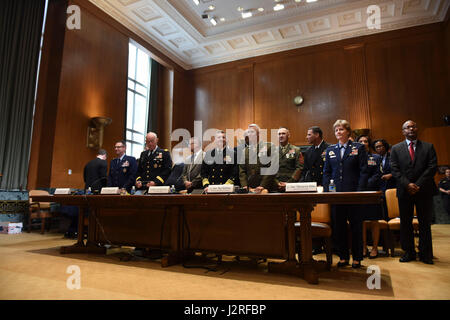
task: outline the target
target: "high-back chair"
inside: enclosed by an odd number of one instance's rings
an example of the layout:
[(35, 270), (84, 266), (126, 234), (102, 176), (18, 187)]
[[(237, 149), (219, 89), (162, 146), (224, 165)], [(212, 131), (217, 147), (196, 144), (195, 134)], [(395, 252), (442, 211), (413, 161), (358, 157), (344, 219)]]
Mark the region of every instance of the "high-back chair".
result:
[[(327, 270), (331, 269), (332, 261), (332, 242), (331, 238), (332, 230), (330, 226), (331, 222), (331, 209), (329, 204), (317, 204), (311, 213), (311, 228), (312, 238), (319, 238), (324, 248), (326, 253), (327, 265)], [(298, 240), (300, 237), (300, 230), (299, 213), (297, 213), (297, 221), (295, 224), (296, 234)]]
[(29, 232), (31, 231), (32, 221), (34, 219), (40, 219), (40, 222), (35, 223), (32, 225), (41, 224), (41, 234), (45, 233), (45, 224), (47, 219), (52, 217), (52, 213), (50, 212), (51, 202), (34, 202), (32, 199), (33, 196), (47, 196), (50, 194), (46, 191), (42, 190), (29, 190), (29, 207), (28, 226), (27, 231)]
[[(388, 222), (390, 243), (391, 251), (391, 256), (394, 257), (395, 243), (392, 230), (400, 230), (400, 215), (398, 201), (395, 188), (392, 189), (387, 189), (385, 194), (389, 220)], [(419, 223), (417, 218), (413, 218), (413, 227), (415, 232), (418, 232), (419, 228)], [(416, 208), (414, 208), (414, 216), (416, 216)]]

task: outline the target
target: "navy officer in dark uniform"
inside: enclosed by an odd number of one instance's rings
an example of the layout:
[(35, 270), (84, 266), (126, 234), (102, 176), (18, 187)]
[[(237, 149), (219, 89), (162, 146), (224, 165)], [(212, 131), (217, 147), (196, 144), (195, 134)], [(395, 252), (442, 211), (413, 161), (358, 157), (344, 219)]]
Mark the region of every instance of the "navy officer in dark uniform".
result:
[(137, 168), (137, 163), (135, 158), (131, 156), (126, 156), (126, 142), (122, 140), (115, 143), (115, 150), (117, 157), (111, 161), (107, 187), (118, 187), (122, 189), (126, 189), (129, 193), (134, 184), (136, 176)]
[(172, 161), (170, 153), (167, 149), (162, 149), (157, 146), (158, 140), (156, 133), (150, 132), (146, 135), (146, 139), (145, 141), (147, 150), (143, 151), (140, 156), (138, 170), (137, 169), (136, 188), (139, 189), (145, 189), (151, 186), (163, 186), (171, 173)]
[(330, 145), (323, 140), (323, 133), (320, 127), (314, 126), (308, 129), (306, 138), (308, 142), (311, 146), (306, 151), (304, 157), (304, 167), (301, 173), (300, 182), (317, 182), (317, 185), (321, 186), (323, 182), (323, 168), (325, 157), (325, 150)]
[[(329, 192), (330, 179), (334, 180), (337, 192), (341, 192), (364, 191), (367, 178), (367, 154), (364, 146), (359, 143), (349, 140), (351, 132), (350, 124), (345, 120), (337, 120), (333, 126), (338, 143), (330, 146), (326, 149), (326, 155), (323, 176), (323, 181), (324, 191)], [(353, 268), (360, 268), (363, 257), (362, 228), (362, 217), (358, 205), (332, 205), (332, 212), (334, 223), (333, 231), (336, 239), (336, 243), (340, 260), (337, 265), (341, 267), (349, 264), (349, 252), (347, 239), (347, 221), (349, 219), (352, 237), (352, 244)]]
[(202, 185), (206, 192), (209, 185), (231, 184), (236, 185), (239, 179), (238, 174), (238, 169), (236, 152), (227, 145), (225, 132), (220, 130), (216, 132), (214, 143), (216, 147), (206, 153), (202, 163), (201, 169)]

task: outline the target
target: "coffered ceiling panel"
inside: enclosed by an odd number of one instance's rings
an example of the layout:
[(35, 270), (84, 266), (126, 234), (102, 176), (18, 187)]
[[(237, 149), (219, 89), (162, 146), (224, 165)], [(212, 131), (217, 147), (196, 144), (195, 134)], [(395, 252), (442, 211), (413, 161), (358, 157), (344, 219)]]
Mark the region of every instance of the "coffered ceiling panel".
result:
[[(329, 0), (153, 0), (89, 0), (118, 21), (147, 41), (185, 69), (191, 69), (271, 53), (354, 37), (442, 21), (450, 5), (449, 0)], [(367, 22), (374, 20), (373, 4), (381, 14), (380, 28), (369, 28)]]

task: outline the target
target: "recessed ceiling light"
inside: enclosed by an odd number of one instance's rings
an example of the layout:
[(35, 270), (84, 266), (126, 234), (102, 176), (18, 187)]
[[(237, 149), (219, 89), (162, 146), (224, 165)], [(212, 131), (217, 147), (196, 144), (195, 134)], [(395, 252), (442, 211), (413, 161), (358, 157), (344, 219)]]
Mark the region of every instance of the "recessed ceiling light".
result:
[(300, 2), (303, 0), (295, 0), (295, 2), (299, 3)]
[(307, 3), (315, 2), (318, 0), (306, 0)]
[(217, 25), (217, 20), (216, 22), (215, 18), (211, 18), (210, 21), (214, 26)]
[(262, 8), (258, 8), (259, 13), (260, 12), (263, 12), (264, 10), (264, 8), (260, 7)]
[(244, 10), (243, 7), (239, 7), (238, 6), (237, 11), (242, 12)]
[(212, 11), (213, 9), (214, 11), (215, 7), (214, 5), (210, 5), (209, 7), (208, 5), (208, 9)]
[(193, 0), (193, 1), (198, 7), (199, 3), (199, 0)]
[(282, 9), (284, 9), (284, 5), (282, 4), (278, 4), (273, 7), (274, 11), (284, 10)]
[(252, 17), (252, 12), (248, 11), (249, 12), (242, 12), (242, 18), (245, 18), (243, 19), (247, 18)]
[(222, 22), (224, 22), (226, 19), (223, 17), (221, 17), (220, 20)]

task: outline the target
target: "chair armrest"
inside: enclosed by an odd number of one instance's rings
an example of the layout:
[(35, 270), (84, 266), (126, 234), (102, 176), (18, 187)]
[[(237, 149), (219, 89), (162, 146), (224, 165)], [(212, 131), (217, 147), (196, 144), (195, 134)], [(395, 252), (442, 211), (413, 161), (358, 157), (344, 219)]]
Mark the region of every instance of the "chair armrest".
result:
[(39, 202), (33, 202), (29, 203), (29, 211), (32, 212), (37, 209), (39, 211), (41, 210)]

